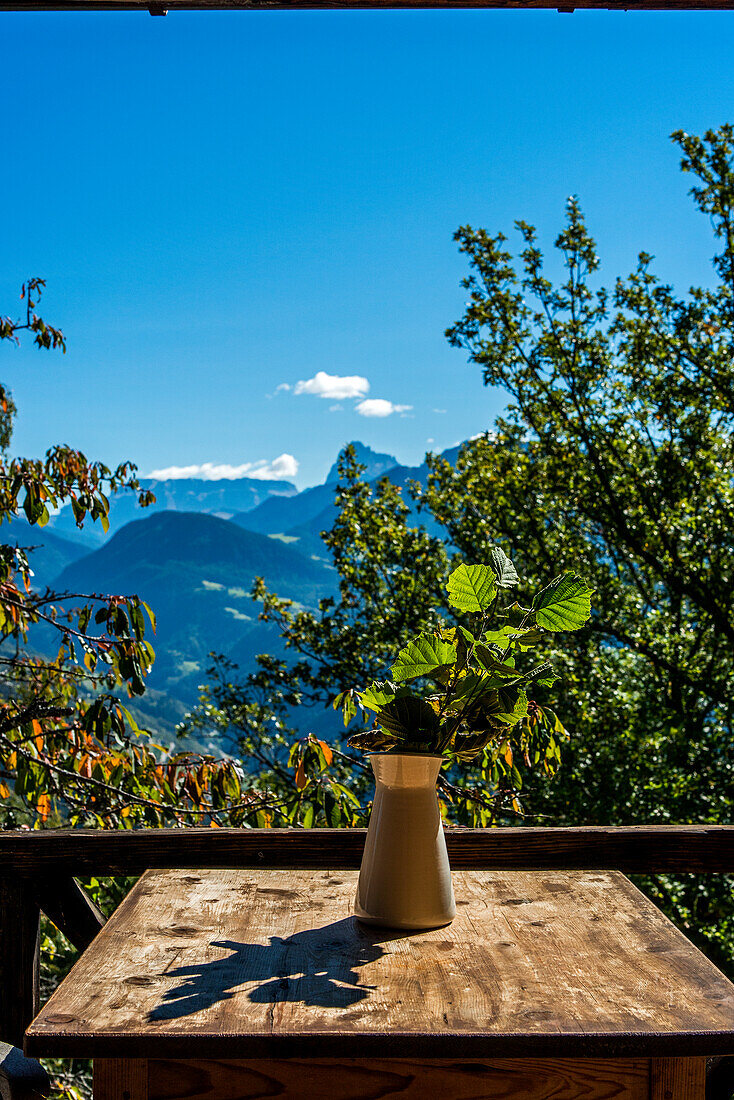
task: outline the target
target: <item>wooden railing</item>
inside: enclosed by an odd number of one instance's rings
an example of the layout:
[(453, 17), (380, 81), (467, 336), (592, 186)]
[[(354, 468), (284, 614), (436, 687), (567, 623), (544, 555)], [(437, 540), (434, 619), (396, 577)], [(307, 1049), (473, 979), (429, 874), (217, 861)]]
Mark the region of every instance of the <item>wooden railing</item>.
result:
[[(21, 1046), (23, 1032), (38, 1010), (39, 918), (42, 910), (78, 949), (85, 949), (105, 920), (74, 879), (78, 877), (140, 874), (147, 868), (311, 868), (358, 869), (366, 836), (364, 830), (301, 830), (173, 829), (165, 830), (101, 831), (88, 830), (8, 831), (0, 833), (0, 1040)], [(636, 826), (624, 827), (449, 829), (446, 834), (451, 865), (457, 869), (617, 869), (628, 873), (677, 872), (719, 873), (734, 872), (734, 826)]]

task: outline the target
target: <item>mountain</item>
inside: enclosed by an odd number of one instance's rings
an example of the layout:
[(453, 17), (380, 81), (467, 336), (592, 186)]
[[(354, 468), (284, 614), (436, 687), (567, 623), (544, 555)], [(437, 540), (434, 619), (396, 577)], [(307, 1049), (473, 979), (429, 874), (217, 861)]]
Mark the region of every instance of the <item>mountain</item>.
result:
[[(157, 483), (158, 503), (149, 510), (136, 509), (132, 496), (126, 502), (133, 520), (117, 528), (105, 543), (92, 551), (45, 528), (34, 533), (34, 541), (42, 545), (32, 563), (41, 583), (51, 580), (57, 590), (138, 595), (152, 606), (158, 618), (158, 634), (151, 638), (157, 657), (146, 695), (134, 704), (139, 719), (169, 738), (184, 711), (197, 701), (198, 687), (205, 679), (211, 651), (222, 653), (239, 664), (241, 675), (253, 669), (258, 652), (289, 658), (275, 626), (258, 621), (258, 607), (248, 597), (254, 576), (261, 575), (272, 590), (312, 609), (320, 597), (335, 594), (338, 579), (318, 532), (332, 527), (336, 514), (334, 480), (298, 493), (289, 484), (269, 482), (204, 482), (191, 479)], [(425, 486), (429, 471), (425, 463), (415, 467), (401, 466), (392, 456), (377, 453), (361, 444), (354, 446), (371, 482), (385, 475), (399, 487), (414, 479)], [(265, 495), (251, 510), (237, 512), (231, 520), (206, 512), (249, 503), (257, 493)], [(34, 630), (34, 644), (43, 651), (56, 645), (45, 627)], [(425, 525), (430, 532), (445, 537), (430, 516), (413, 511), (411, 521)], [(308, 713), (305, 720), (316, 729), (333, 717)], [(442, 453), (454, 465), (459, 446)], [(124, 508), (117, 508), (117, 518), (126, 515)]]
[[(159, 511), (179, 511), (209, 514), (228, 519), (237, 513), (245, 513), (271, 498), (278, 499), (296, 495), (298, 491), (291, 482), (246, 478), (209, 480), (181, 478), (165, 480), (141, 479), (141, 486), (154, 492), (157, 501), (145, 509), (138, 507), (136, 494), (126, 490), (110, 497), (110, 535), (129, 522)], [(99, 522), (93, 524), (87, 518), (83, 529), (77, 528), (69, 504), (50, 520), (50, 525), (58, 534), (78, 539), (90, 548), (100, 546), (108, 540)]]
[[(400, 464), (394, 456), (384, 453), (375, 452), (368, 446), (358, 441), (352, 441), (349, 445), (354, 448), (357, 462), (366, 467), (364, 475), (367, 480), (373, 480)], [(339, 481), (338, 458), (332, 466), (326, 478), (325, 485), (334, 484)]]
[(304, 523), (323, 512), (329, 505), (333, 505), (335, 494), (335, 483), (313, 486), (290, 498), (271, 498), (249, 512), (235, 514), (232, 518), (232, 522), (248, 530), (265, 534), (282, 534), (298, 524)]
[[(283, 534), (310, 521), (330, 509), (332, 515), (336, 484), (338, 480), (338, 459), (332, 466), (324, 484), (315, 486), (298, 493), (294, 496), (268, 499), (252, 510), (231, 516), (233, 522), (249, 530), (267, 534)], [(366, 467), (365, 478), (373, 480), (399, 465), (393, 456), (376, 452), (360, 442), (354, 440), (351, 445), (355, 450), (358, 462)], [(319, 546), (323, 553), (323, 543)]]
[(312, 608), (319, 598), (335, 591), (336, 573), (281, 541), (243, 529), (226, 520), (198, 513), (162, 511), (124, 525), (104, 546), (67, 566), (55, 581), (56, 589), (138, 595), (152, 606), (158, 619), (157, 636), (150, 637), (158, 658), (148, 682), (151, 687), (188, 703), (195, 701), (197, 685), (203, 681), (211, 650), (227, 654), (236, 647), (251, 660), (254, 653), (279, 649), (279, 640), (274, 629), (257, 621), (258, 608), (248, 597), (254, 576), (262, 576), (277, 593)]
[(21, 517), (12, 525), (10, 543), (26, 550), (33, 574), (33, 588), (37, 591), (51, 585), (55, 577), (68, 565), (88, 553), (88, 549), (82, 542), (62, 537), (46, 527), (30, 527)]
[[(337, 515), (335, 504), (335, 483), (326, 483), (282, 500), (268, 500), (251, 512), (232, 516), (232, 522), (247, 529), (266, 534), (278, 534), (296, 549), (318, 560), (327, 561), (329, 557), (319, 532), (331, 529)], [(353, 443), (357, 453), (365, 456), (359, 460), (368, 466), (367, 480), (373, 483), (383, 476), (399, 487), (405, 487), (410, 480), (426, 486), (428, 478), (428, 466), (424, 463), (419, 466), (409, 467), (398, 464), (391, 456), (377, 454), (360, 443)], [(429, 515), (412, 508), (411, 522), (422, 525), (432, 534), (443, 537), (446, 533)], [(461, 443), (444, 451), (441, 456), (454, 465), (461, 448)], [(384, 459), (390, 459), (393, 464), (387, 469), (383, 469)], [(376, 469), (380, 472), (374, 475), (368, 471)], [(336, 469), (336, 463), (330, 471), (330, 476)], [(404, 499), (410, 504), (408, 496), (404, 493)], [(370, 455), (376, 460), (371, 462)]]

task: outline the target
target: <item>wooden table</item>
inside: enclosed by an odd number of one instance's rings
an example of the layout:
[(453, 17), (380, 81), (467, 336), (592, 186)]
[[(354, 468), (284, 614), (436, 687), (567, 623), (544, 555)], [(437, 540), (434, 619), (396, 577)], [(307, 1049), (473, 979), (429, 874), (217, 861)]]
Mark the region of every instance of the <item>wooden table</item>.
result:
[(35, 1056), (93, 1057), (95, 1100), (251, 1100), (264, 1097), (352, 1100), (470, 1098), (689, 1100), (703, 1098), (705, 1056), (734, 1053), (734, 986), (622, 875), (613, 871), (455, 872), (457, 918), (448, 928), (414, 934), (361, 927), (350, 914), (357, 879), (356, 871), (147, 871), (27, 1030), (26, 1052)]

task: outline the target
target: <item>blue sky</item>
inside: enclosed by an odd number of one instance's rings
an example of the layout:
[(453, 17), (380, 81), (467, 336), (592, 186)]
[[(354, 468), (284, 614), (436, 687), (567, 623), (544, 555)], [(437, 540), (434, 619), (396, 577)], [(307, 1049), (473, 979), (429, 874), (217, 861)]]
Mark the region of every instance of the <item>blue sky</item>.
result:
[[(45, 313), (69, 336), (67, 356), (0, 347), (0, 368), (20, 407), (13, 450), (31, 456), (62, 440), (110, 463), (132, 457), (143, 472), (208, 463), (238, 468), (260, 462), (260, 474), (293, 472), (295, 458), (299, 486), (322, 480), (342, 443), (356, 437), (409, 463), (489, 427), (504, 401), (445, 339), (442, 331), (462, 313), (464, 264), (451, 237), (459, 223), (510, 231), (515, 217), (534, 222), (548, 245), (560, 226), (566, 196), (577, 193), (602, 251), (604, 279), (630, 270), (641, 247), (655, 254), (657, 269), (680, 287), (711, 280), (712, 243), (706, 220), (693, 212), (668, 134), (677, 127), (696, 132), (734, 118), (734, 13), (379, 12), (203, 13), (0, 14), (3, 41), (0, 313), (17, 313), (19, 284), (30, 274), (48, 279)], [(368, 380), (333, 384), (319, 375)]]

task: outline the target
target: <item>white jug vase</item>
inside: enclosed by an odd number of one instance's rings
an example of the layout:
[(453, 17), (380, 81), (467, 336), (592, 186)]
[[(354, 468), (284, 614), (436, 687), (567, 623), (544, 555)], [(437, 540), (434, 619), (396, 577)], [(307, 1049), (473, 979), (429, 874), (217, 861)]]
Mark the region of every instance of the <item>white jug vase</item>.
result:
[(370, 755), (376, 782), (375, 795), (360, 872), (354, 913), (360, 921), (372, 925), (415, 930), (435, 928), (450, 924), (456, 912), (452, 881), (436, 790), (442, 757), (420, 754), (374, 753)]

